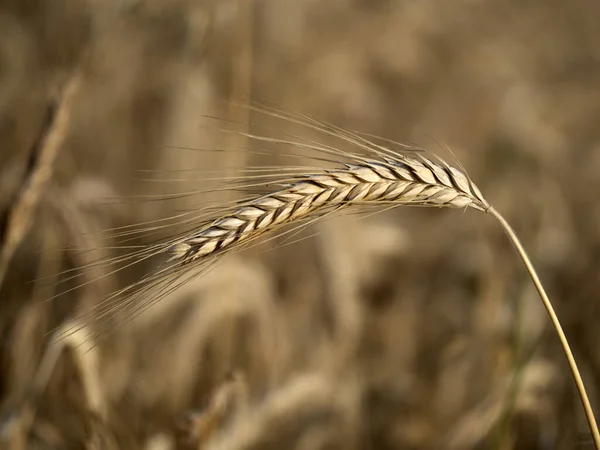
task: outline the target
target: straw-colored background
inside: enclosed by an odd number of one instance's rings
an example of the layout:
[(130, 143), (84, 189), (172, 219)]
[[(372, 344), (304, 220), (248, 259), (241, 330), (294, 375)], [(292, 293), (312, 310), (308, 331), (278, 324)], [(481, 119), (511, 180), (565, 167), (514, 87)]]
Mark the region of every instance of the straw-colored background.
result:
[[(565, 361), (536, 294), (499, 226), (483, 213), (402, 208), (363, 219), (350, 214), (308, 229), (300, 242), (283, 246), (277, 239), (254, 251), (232, 256), (207, 275), (189, 283), (133, 322), (116, 322), (113, 332), (86, 352), (74, 336), (49, 370), (42, 364), (48, 333), (90, 308), (115, 289), (139, 279), (145, 268), (111, 275), (106, 267), (86, 272), (83, 281), (102, 278), (49, 302), (58, 291), (56, 273), (118, 254), (104, 230), (189, 210), (205, 200), (187, 197), (168, 202), (124, 201), (106, 206), (106, 198), (204, 189), (201, 175), (191, 173), (185, 182), (141, 182), (139, 169), (152, 169), (164, 179), (191, 168), (216, 169), (229, 176), (248, 164), (263, 164), (265, 157), (243, 152), (196, 152), (166, 147), (172, 145), (209, 149), (250, 146), (238, 137), (221, 140), (203, 126), (203, 113), (241, 122), (260, 121), (253, 115), (228, 106), (227, 99), (261, 98), (341, 126), (404, 142), (416, 142), (441, 155), (447, 143), (488, 198), (518, 231), (553, 299), (593, 397), (600, 380), (598, 291), (600, 287), (600, 3), (592, 0), (256, 0), (45, 0), (3, 0), (0, 6), (0, 196), (2, 211), (16, 201), (31, 148), (41, 129), (47, 103), (75, 72), (81, 81), (69, 111), (70, 122), (30, 230), (16, 251), (0, 292), (0, 436), (3, 448), (71, 449), (158, 449), (183, 448), (236, 449), (579, 449), (592, 447)], [(241, 378), (235, 403), (207, 430), (200, 425), (211, 413), (210, 399), (223, 395), (231, 371)], [(45, 372), (50, 377), (41, 389), (32, 390)]]

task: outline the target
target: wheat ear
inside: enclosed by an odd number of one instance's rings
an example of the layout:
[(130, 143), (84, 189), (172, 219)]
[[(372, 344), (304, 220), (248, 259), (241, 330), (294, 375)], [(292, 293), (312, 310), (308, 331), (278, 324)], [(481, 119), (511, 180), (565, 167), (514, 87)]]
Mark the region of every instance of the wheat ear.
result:
[(422, 155), (382, 160), (366, 160), (360, 164), (348, 165), (343, 169), (299, 176), (299, 180), (282, 186), (276, 191), (242, 204), (230, 213), (210, 222), (191, 236), (171, 246), (168, 251), (172, 256), (171, 261), (187, 264), (199, 258), (213, 256), (219, 252), (228, 251), (233, 245), (239, 245), (282, 226), (328, 212), (353, 206), (378, 204), (411, 205), (463, 208), (468, 206), (485, 211), (490, 208), (479, 191), (462, 172), (441, 161), (435, 161)]
[[(274, 139), (245, 133), (237, 133), (253, 140), (316, 151), (334, 157), (333, 161), (347, 160), (351, 162), (335, 169), (301, 173), (291, 169), (282, 169), (277, 173), (265, 169), (262, 175), (254, 174), (254, 183), (242, 186), (247, 188), (267, 185), (269, 190), (266, 194), (254, 196), (225, 208), (221, 205), (204, 217), (193, 216), (183, 221), (194, 228), (183, 236), (136, 252), (115, 262), (141, 261), (156, 255), (169, 254), (166, 266), (137, 283), (117, 292), (94, 308), (94, 318), (105, 318), (123, 307), (130, 313), (139, 314), (143, 308), (134, 303), (148, 294), (153, 296), (146, 308), (199, 273), (190, 276), (178, 284), (173, 281), (194, 269), (204, 269), (217, 260), (220, 256), (246, 247), (259, 237), (288, 225), (315, 221), (331, 213), (355, 206), (393, 206), (404, 205), (461, 208), (469, 207), (489, 213), (498, 220), (523, 261), (551, 319), (569, 364), (597, 450), (600, 450), (600, 435), (584, 384), (566, 337), (550, 301), (525, 251), (516, 235), (504, 218), (486, 201), (479, 190), (464, 171), (440, 159), (404, 146), (404, 150), (411, 150), (405, 155), (393, 151), (361, 136), (298, 114), (263, 106), (250, 109), (269, 116), (295, 123), (341, 140), (367, 152), (372, 158), (350, 153), (303, 138), (292, 136), (295, 140)], [(127, 229), (122, 235), (131, 235)], [(154, 226), (145, 230), (156, 230)]]
[(261, 234), (317, 213), (357, 205), (391, 203), (399, 205), (415, 205), (459, 208), (470, 207), (490, 213), (498, 220), (521, 258), (539, 294), (557, 333), (567, 359), (580, 396), (596, 447), (600, 450), (600, 435), (581, 375), (559, 320), (538, 276), (520, 241), (506, 220), (483, 197), (479, 190), (463, 172), (440, 160), (435, 161), (417, 153), (416, 157), (389, 158), (384, 161), (371, 161), (326, 173), (303, 176), (301, 180), (240, 206), (231, 213), (214, 221), (190, 237), (172, 246), (168, 251), (173, 255), (171, 260), (183, 264), (227, 250), (234, 244), (240, 244)]
[(384, 204), (432, 206), (458, 208), (471, 207), (492, 214), (501, 225), (520, 256), (537, 290), (554, 326), (574, 378), (596, 448), (600, 450), (600, 434), (588, 396), (574, 357), (557, 315), (527, 254), (515, 233), (501, 214), (488, 204), (478, 189), (463, 172), (440, 160), (435, 161), (419, 154), (414, 157), (387, 158), (383, 161), (368, 161), (342, 169), (320, 174), (302, 176), (301, 180), (245, 204), (201, 229), (194, 235), (172, 246), (169, 251), (172, 255), (171, 260), (183, 264), (227, 250), (231, 246), (255, 238), (259, 235), (312, 215), (355, 205)]
[(298, 181), (290, 183), (271, 193), (243, 203), (227, 214), (207, 223), (190, 236), (168, 247), (170, 262), (178, 266), (185, 266), (193, 262), (227, 252), (266, 233), (271, 232), (283, 226), (351, 206), (381, 204), (431, 206), (457, 208), (471, 207), (492, 214), (500, 223), (522, 260), (540, 296), (558, 335), (575, 381), (596, 446), (600, 449), (600, 436), (588, 396), (574, 357), (559, 320), (528, 256), (513, 230), (503, 217), (485, 200), (479, 190), (462, 171), (439, 159), (434, 160), (417, 153), (414, 158), (400, 155), (395, 159), (365, 160), (361, 164), (349, 165), (342, 169), (300, 176)]

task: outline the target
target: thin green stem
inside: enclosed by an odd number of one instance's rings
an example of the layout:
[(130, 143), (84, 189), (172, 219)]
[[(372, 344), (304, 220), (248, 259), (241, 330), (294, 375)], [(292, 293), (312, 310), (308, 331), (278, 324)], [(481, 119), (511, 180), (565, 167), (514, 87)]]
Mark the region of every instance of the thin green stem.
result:
[(586, 391), (585, 386), (568, 342), (559, 320), (538, 276), (526, 252), (515, 233), (506, 220), (492, 206), (486, 211), (493, 215), (500, 223), (522, 260), (540, 296), (555, 329), (570, 367), (585, 413), (586, 417), (594, 442), (596, 450), (600, 450), (600, 434), (593, 410)]

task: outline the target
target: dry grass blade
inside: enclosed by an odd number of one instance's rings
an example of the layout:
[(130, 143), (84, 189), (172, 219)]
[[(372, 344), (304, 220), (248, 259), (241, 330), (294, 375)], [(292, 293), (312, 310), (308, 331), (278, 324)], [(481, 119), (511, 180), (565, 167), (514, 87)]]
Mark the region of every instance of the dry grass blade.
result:
[[(333, 377), (328, 371), (327, 372), (309, 373), (297, 376), (270, 393), (260, 404), (238, 415), (231, 425), (208, 442), (206, 448), (212, 450), (236, 450), (264, 448), (280, 448), (282, 442), (298, 442), (303, 431), (310, 427), (319, 428), (326, 428), (337, 421), (349, 421), (349, 417), (354, 409), (359, 392), (354, 380)], [(336, 438), (350, 438), (337, 434)], [(319, 446), (306, 448), (324, 448)]]
[(69, 123), (70, 108), (79, 82), (79, 77), (76, 72), (67, 83), (62, 92), (57, 104), (52, 104), (49, 108), (43, 128), (33, 147), (28, 163), (27, 172), (20, 190), (13, 204), (9, 206), (0, 219), (0, 285), (1, 285), (13, 255), (29, 228), (38, 202), (45, 185), (51, 177), (55, 160), (66, 135)]
[[(65, 349), (72, 349), (72, 358), (83, 386), (84, 408), (98, 425), (104, 425), (107, 414), (107, 409), (98, 370), (98, 352), (88, 343), (85, 325), (78, 326), (80, 333), (71, 333), (68, 338), (48, 347), (44, 353), (26, 396), (15, 411), (10, 411), (9, 420), (0, 424), (0, 429), (5, 428), (1, 434), (8, 435), (8, 440), (12, 443), (11, 449), (21, 449), (30, 448), (28, 440), (37, 418), (38, 410), (43, 396), (48, 388), (51, 379), (61, 358), (65, 358)], [(98, 430), (102, 429), (95, 426), (92, 432), (92, 439), (99, 439)], [(71, 324), (66, 323), (64, 328), (74, 328)]]
[(247, 402), (247, 390), (246, 381), (243, 373), (237, 371), (230, 374), (224, 382), (219, 385), (211, 395), (210, 399), (207, 406), (203, 411), (189, 415), (183, 427), (187, 434), (187, 441), (195, 443), (195, 448), (199, 449), (203, 448), (208, 441), (230, 416), (245, 406)]

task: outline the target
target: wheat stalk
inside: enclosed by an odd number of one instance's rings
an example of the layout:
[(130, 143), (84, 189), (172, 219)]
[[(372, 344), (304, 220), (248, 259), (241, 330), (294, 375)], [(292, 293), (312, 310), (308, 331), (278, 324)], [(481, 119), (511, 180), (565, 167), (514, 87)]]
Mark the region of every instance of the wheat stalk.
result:
[(5, 211), (0, 213), (0, 286), (4, 280), (11, 261), (21, 242), (25, 237), (31, 226), (37, 206), (45, 188), (52, 176), (54, 163), (62, 146), (68, 131), (72, 104), (80, 82), (80, 73), (76, 70), (63, 86), (58, 99), (50, 102), (42, 129), (32, 148), (26, 172), (22, 183), (13, 202)]
[[(317, 169), (307, 172), (296, 168), (256, 169), (249, 171), (251, 183), (237, 186), (243, 188), (268, 187), (267, 192), (230, 205), (219, 205), (203, 214), (179, 215), (178, 220), (189, 225), (192, 230), (174, 239), (134, 252), (129, 256), (110, 261), (131, 265), (157, 255), (168, 255), (168, 262), (160, 270), (116, 293), (95, 307), (92, 313), (95, 319), (110, 317), (116, 310), (137, 314), (212, 265), (223, 255), (240, 250), (267, 233), (272, 233), (286, 226), (311, 223), (338, 211), (359, 206), (389, 207), (403, 205), (455, 208), (471, 208), (491, 214), (501, 225), (523, 261), (549, 315), (568, 361), (596, 447), (600, 450), (600, 435), (582, 378), (559, 320), (528, 256), (513, 230), (503, 217), (488, 203), (464, 170), (449, 164), (443, 160), (411, 147), (401, 146), (405, 154), (401, 154), (364, 137), (298, 114), (263, 105), (249, 109), (274, 118), (295, 123), (341, 140), (368, 153), (368, 157), (340, 150), (334, 147), (292, 135), (292, 139), (271, 138), (243, 132), (236, 133), (251, 140), (287, 146), (303, 150), (313, 150), (331, 157), (337, 167), (329, 170)], [(154, 223), (138, 232), (153, 232), (170, 224), (158, 225)], [(127, 228), (119, 230), (121, 236), (129, 237), (135, 232)], [(229, 178), (226, 190), (236, 186), (236, 178)], [(136, 303), (139, 299), (143, 300), (142, 307)], [(151, 302), (145, 298), (151, 294)]]

